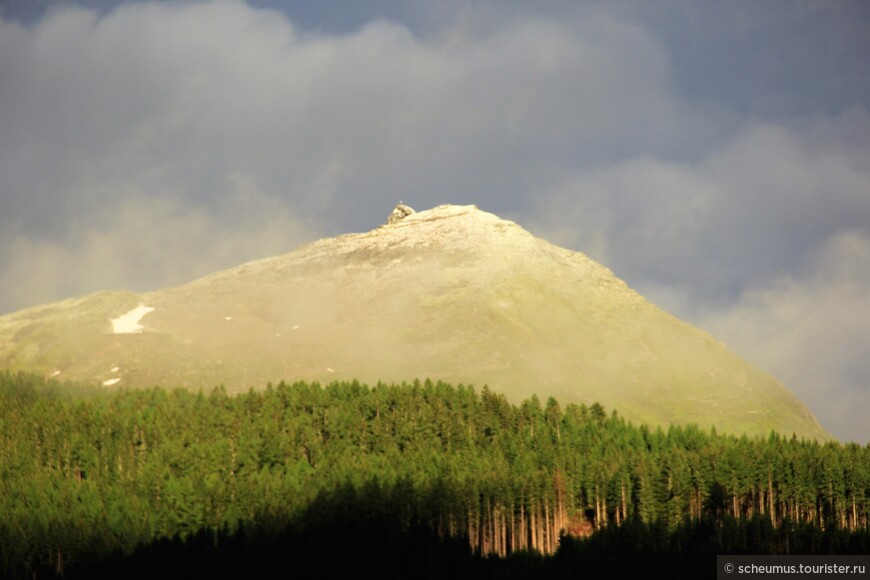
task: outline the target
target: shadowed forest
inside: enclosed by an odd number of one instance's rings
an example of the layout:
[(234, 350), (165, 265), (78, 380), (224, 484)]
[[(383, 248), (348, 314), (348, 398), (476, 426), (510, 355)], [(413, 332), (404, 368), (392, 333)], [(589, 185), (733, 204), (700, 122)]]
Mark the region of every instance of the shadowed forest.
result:
[(534, 397), (515, 407), (490, 390), (428, 382), (368, 387), (355, 383), (277, 385), (231, 397), (220, 387), (209, 393), (159, 389), (110, 391), (51, 382), (30, 375), (2, 374), (0, 378), (0, 575), (13, 578), (288, 577), (445, 577), (463, 570), (477, 577), (572, 577), (589, 574), (670, 578), (712, 576), (717, 553), (862, 554), (870, 552), (870, 448), (853, 444), (821, 443), (774, 434), (762, 439), (720, 435), (691, 426), (656, 429), (631, 424), (598, 405), (561, 407), (553, 398), (543, 403)]

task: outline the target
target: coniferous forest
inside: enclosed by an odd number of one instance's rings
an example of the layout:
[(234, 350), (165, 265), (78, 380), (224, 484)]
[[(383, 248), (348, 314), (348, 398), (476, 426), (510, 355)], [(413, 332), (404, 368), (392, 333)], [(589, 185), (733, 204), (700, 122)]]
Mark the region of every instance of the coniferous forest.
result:
[(663, 429), (632, 425), (597, 404), (586, 407), (530, 398), (517, 407), (490, 390), (428, 382), (370, 387), (356, 383), (279, 385), (230, 397), (221, 387), (208, 392), (160, 389), (111, 391), (46, 381), (36, 376), (0, 373), (0, 576), (16, 578), (173, 577), (444, 577), (463, 570), (479, 577), (572, 577), (598, 573), (613, 577), (712, 577), (717, 553), (862, 554), (870, 552), (870, 446), (809, 441), (774, 433), (762, 440), (723, 435), (688, 426)]

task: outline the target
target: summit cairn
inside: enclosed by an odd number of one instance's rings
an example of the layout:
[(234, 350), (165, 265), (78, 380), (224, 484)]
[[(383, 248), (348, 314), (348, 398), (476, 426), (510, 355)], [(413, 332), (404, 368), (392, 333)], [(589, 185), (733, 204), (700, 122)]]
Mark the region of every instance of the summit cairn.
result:
[(392, 225), (399, 222), (409, 215), (416, 213), (414, 209), (400, 201), (399, 202), (392, 211), (388, 218), (387, 225)]

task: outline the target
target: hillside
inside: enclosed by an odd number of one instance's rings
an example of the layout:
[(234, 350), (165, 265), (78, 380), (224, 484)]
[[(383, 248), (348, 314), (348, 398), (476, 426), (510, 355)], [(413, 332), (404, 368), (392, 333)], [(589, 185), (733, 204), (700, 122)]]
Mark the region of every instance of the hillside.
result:
[(108, 387), (165, 385), (198, 388), (224, 384), (231, 393), (279, 380), (397, 382), (417, 377), (491, 387), (515, 403), (535, 394), (543, 400), (552, 395), (564, 403), (599, 402), (631, 420), (658, 424), (694, 422), (731, 433), (767, 434), (771, 429), (821, 439), (830, 438), (806, 407), (778, 381), (740, 359), (712, 337), (662, 311), (590, 258), (538, 239), (514, 223), (470, 206), (442, 206), (410, 215), (369, 232), (320, 240), (283, 255), (252, 262), (174, 288), (147, 293), (103, 292), (0, 316), (0, 368), (32, 371), (56, 378), (100, 382)]

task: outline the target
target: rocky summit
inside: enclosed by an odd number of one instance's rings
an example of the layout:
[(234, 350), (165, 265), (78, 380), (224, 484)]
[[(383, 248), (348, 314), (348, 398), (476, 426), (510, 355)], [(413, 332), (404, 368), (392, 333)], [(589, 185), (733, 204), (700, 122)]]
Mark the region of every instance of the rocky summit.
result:
[(561, 404), (598, 402), (633, 421), (656, 424), (693, 423), (731, 433), (766, 434), (772, 430), (820, 439), (830, 438), (803, 403), (777, 380), (739, 358), (714, 338), (655, 307), (603, 266), (580, 253), (560, 248), (534, 236), (516, 224), (470, 206), (446, 205), (418, 212), (401, 203), (381, 228), (320, 240), (283, 255), (247, 263), (174, 288), (144, 293), (102, 292), (0, 316), (0, 368), (37, 372), (60, 379), (99, 382), (109, 388), (161, 385), (208, 389), (221, 383), (230, 391), (240, 391), (280, 380), (398, 382), (424, 378), (489, 387), (516, 403), (535, 394), (542, 401), (553, 395)]

